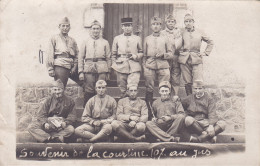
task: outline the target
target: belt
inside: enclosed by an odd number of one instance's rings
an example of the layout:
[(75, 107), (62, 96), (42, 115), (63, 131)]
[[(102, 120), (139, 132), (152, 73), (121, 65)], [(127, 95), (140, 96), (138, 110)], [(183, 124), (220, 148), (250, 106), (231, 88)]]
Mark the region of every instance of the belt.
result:
[(120, 57), (129, 58), (133, 55), (131, 54), (119, 54), (118, 56)]
[(184, 49), (183, 52), (192, 52), (199, 53), (200, 51), (198, 50), (194, 50)]
[(75, 57), (68, 55), (70, 54), (58, 54), (60, 55), (55, 55), (55, 58), (73, 58)]
[(85, 58), (85, 61), (89, 61), (93, 62), (104, 61), (107, 59), (105, 58)]

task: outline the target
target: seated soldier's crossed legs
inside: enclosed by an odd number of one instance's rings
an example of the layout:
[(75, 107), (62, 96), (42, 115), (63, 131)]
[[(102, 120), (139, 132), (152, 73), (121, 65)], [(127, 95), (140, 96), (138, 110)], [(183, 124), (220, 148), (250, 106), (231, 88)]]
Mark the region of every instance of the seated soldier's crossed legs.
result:
[(194, 118), (190, 116), (187, 116), (185, 119), (185, 125), (193, 130), (191, 131), (195, 133), (200, 136), (194, 141), (196, 142), (198, 141), (201, 142), (209, 141), (211, 139), (215, 136), (224, 131), (226, 125), (224, 121), (220, 120), (218, 121), (213, 125), (215, 134), (214, 135), (214, 136), (210, 136), (207, 132), (209, 126), (209, 122), (208, 119), (197, 120)]

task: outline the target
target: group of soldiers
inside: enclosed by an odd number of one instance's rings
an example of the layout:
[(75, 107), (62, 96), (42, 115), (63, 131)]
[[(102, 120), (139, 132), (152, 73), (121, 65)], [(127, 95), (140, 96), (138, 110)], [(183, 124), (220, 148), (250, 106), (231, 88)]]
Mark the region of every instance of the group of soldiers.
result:
[[(111, 135), (113, 141), (124, 141), (128, 142), (151, 141), (177, 142), (188, 134), (190, 142), (216, 142), (216, 135), (225, 130), (225, 121), (218, 120), (214, 100), (206, 93), (203, 81), (202, 56), (208, 56), (213, 48), (213, 41), (200, 30), (194, 27), (194, 17), (188, 13), (184, 18), (185, 29), (182, 30), (176, 27), (176, 20), (172, 15), (168, 15), (165, 20), (166, 29), (161, 31), (162, 23), (161, 17), (151, 17), (151, 28), (153, 33), (145, 38), (143, 44), (140, 37), (133, 34), (133, 18), (121, 18), (121, 25), (124, 34), (119, 35), (114, 38), (111, 52), (108, 41), (101, 36), (102, 26), (97, 20), (93, 21), (90, 28), (90, 35), (83, 43), (79, 51), (74, 39), (67, 35), (70, 30), (70, 20), (66, 17), (60, 22), (59, 27), (61, 33), (51, 38), (48, 54), (47, 66), (49, 75), (54, 78), (53, 95), (48, 98), (40, 109), (36, 121), (29, 126), (29, 131), (38, 142), (64, 142), (64, 138), (69, 137), (74, 134), (78, 137), (77, 142), (88, 142), (111, 141)], [(75, 101), (63, 94), (69, 77), (79, 84), (84, 89), (84, 109), (81, 120), (81, 125), (77, 126), (73, 125), (76, 119)], [(118, 86), (121, 93), (118, 104), (115, 99), (106, 93), (107, 85), (112, 69), (116, 72)], [(146, 89), (145, 101), (137, 97), (141, 70), (144, 74)], [(185, 83), (187, 97), (180, 99), (178, 95), (181, 74)], [(153, 95), (156, 77), (158, 78), (160, 98), (153, 101)], [(208, 43), (205, 52), (201, 53), (200, 48), (202, 41)]]

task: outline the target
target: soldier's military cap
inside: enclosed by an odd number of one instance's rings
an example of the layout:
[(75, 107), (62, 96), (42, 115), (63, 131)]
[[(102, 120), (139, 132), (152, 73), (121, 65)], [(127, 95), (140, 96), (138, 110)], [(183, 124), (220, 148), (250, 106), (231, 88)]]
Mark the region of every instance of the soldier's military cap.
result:
[(176, 21), (175, 17), (172, 15), (170, 14), (166, 16), (165, 20), (166, 22), (170, 20), (172, 20)]
[(64, 17), (60, 22), (59, 24), (70, 24), (70, 22), (68, 18), (66, 17)]
[(128, 84), (127, 87), (128, 90), (130, 87), (138, 87), (138, 85), (136, 84)]
[(155, 16), (151, 18), (151, 24), (156, 23), (160, 23), (161, 25), (162, 21), (161, 18), (160, 18), (156, 16)]
[(192, 86), (195, 87), (204, 87), (204, 84), (202, 80), (196, 80), (194, 81)]
[(186, 14), (184, 18), (184, 21), (189, 20), (193, 20), (194, 22), (194, 19), (192, 15), (190, 14)]
[(96, 87), (101, 86), (106, 86), (107, 85), (106, 81), (102, 80), (98, 80), (96, 83)]
[(162, 87), (169, 87), (167, 88), (171, 89), (171, 85), (169, 81), (162, 81), (159, 85), (159, 89)]
[(91, 23), (91, 27), (95, 25), (96, 25), (100, 26), (101, 29), (101, 26), (100, 22), (99, 22), (96, 20), (95, 20)]
[(55, 81), (53, 81), (53, 86), (56, 87), (64, 89), (64, 85), (62, 81), (59, 79)]
[(121, 21), (122, 26), (124, 24), (132, 24), (133, 23), (133, 19), (131, 18), (122, 18)]

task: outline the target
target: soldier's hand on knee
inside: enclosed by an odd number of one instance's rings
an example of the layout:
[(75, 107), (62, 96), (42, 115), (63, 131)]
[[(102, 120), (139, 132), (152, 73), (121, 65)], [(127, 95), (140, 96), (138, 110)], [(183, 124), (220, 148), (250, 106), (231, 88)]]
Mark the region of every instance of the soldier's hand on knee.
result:
[(61, 126), (63, 129), (66, 128), (67, 125), (64, 121), (63, 123), (62, 121)]
[(50, 130), (50, 126), (49, 123), (45, 123), (44, 126), (45, 131), (46, 130)]
[(157, 119), (157, 123), (160, 123), (158, 124), (163, 123), (166, 122), (164, 120), (160, 118), (161, 119)]
[(131, 121), (129, 124), (130, 127), (134, 128), (136, 124), (136, 122), (135, 121)]
[(163, 116), (161, 117), (163, 121), (170, 121), (171, 119), (171, 117), (169, 116)]
[(84, 80), (84, 73), (80, 73), (79, 76), (79, 80), (82, 81)]
[(157, 121), (157, 118), (152, 118), (152, 121), (155, 122)]
[(213, 126), (214, 125), (209, 125), (208, 130), (207, 128), (207, 132), (211, 137), (215, 136), (215, 130)]
[(97, 120), (93, 122), (93, 125), (96, 126), (100, 126), (101, 125), (101, 121)]
[(48, 72), (49, 76), (54, 77), (55, 75), (54, 70), (49, 70)]
[(133, 121), (138, 121), (139, 119), (139, 117), (137, 116), (130, 116), (130, 118), (129, 119)]

